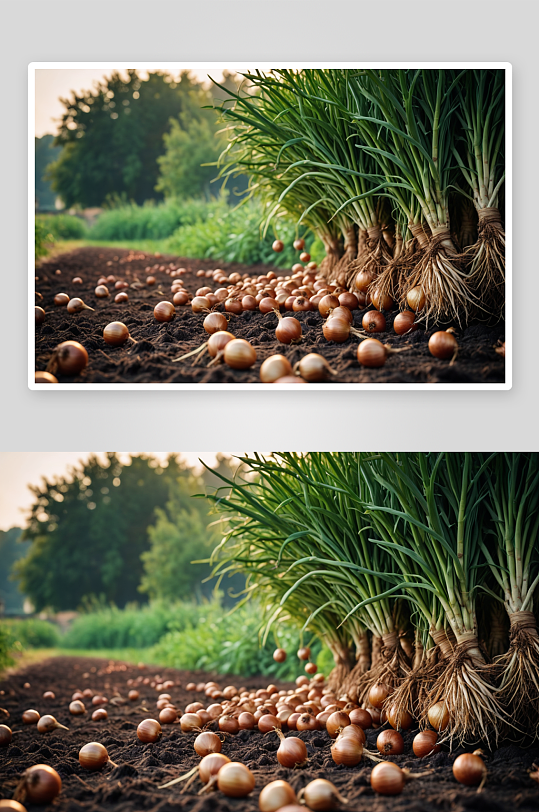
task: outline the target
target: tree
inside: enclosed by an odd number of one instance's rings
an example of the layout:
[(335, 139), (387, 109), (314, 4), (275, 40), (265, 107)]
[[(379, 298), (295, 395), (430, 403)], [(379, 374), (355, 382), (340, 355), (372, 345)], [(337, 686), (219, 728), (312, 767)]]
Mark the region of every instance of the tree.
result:
[(155, 508), (164, 506), (169, 498), (169, 485), (186, 467), (171, 455), (165, 468), (156, 460), (143, 456), (133, 456), (128, 464), (122, 464), (115, 454), (109, 452), (105, 465), (93, 456), (83, 465), (71, 470), (68, 476), (31, 487), (36, 499), (30, 510), (28, 526), (22, 537), (32, 542), (28, 554), (14, 566), (22, 591), (29, 596), (38, 611), (48, 607), (56, 611), (78, 608), (83, 598), (98, 595), (121, 606), (140, 597), (138, 589), (143, 569), (141, 556), (149, 547), (147, 529), (155, 517)]
[(57, 160), (61, 151), (61, 147), (53, 145), (55, 139), (53, 135), (47, 134), (40, 138), (35, 137), (35, 188), (36, 208), (41, 211), (54, 210), (55, 208), (56, 195), (52, 190), (50, 182), (45, 176), (47, 170), (50, 164)]
[(48, 168), (54, 190), (62, 197), (66, 206), (101, 206), (107, 199), (123, 195), (139, 204), (156, 197), (155, 190), (159, 169), (157, 159), (165, 150), (163, 136), (170, 126), (170, 119), (186, 112), (198, 110), (207, 98), (207, 91), (185, 70), (177, 81), (170, 75), (160, 72), (151, 73), (146, 80), (141, 79), (136, 70), (129, 70), (127, 80), (115, 72), (92, 91), (84, 91), (80, 95), (73, 92), (70, 99), (61, 99), (66, 108), (55, 144), (63, 147), (60, 158)]
[(19, 614), (23, 612), (24, 596), (16, 583), (12, 580), (11, 575), (15, 562), (26, 554), (30, 545), (26, 542), (21, 542), (20, 539), (23, 532), (22, 528), (13, 527), (6, 531), (0, 531), (0, 602), (3, 606), (5, 614)]
[(170, 132), (164, 134), (165, 153), (158, 158), (160, 174), (156, 189), (163, 192), (165, 196), (185, 199), (202, 196), (209, 198), (218, 191), (218, 185), (210, 183), (218, 176), (216, 166), (202, 165), (216, 161), (224, 147), (224, 141), (218, 136), (214, 113), (210, 111), (200, 111), (206, 115), (197, 116), (190, 112), (181, 114), (178, 119), (172, 119)]

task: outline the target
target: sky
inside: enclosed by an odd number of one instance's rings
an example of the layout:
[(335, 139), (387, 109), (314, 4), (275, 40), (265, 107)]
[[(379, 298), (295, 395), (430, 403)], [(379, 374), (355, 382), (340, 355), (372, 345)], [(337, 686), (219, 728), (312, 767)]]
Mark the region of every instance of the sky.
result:
[[(27, 484), (40, 484), (42, 477), (53, 478), (58, 475), (67, 475), (69, 468), (77, 465), (78, 461), (87, 459), (90, 454), (102, 455), (106, 452), (0, 452), (0, 530), (6, 530), (13, 526), (24, 526), (25, 510), (32, 504), (33, 498)], [(217, 452), (178, 452), (193, 467), (198, 467), (199, 458), (209, 465), (214, 465)], [(121, 458), (125, 458), (129, 455), (145, 453), (164, 460), (170, 452), (118, 452)], [(222, 452), (229, 455), (239, 455), (246, 452)]]
[[(104, 76), (110, 76), (113, 70), (105, 70), (101, 68), (65, 68), (61, 69), (35, 69), (35, 93), (36, 109), (35, 136), (40, 137), (46, 134), (57, 134), (60, 120), (65, 109), (59, 100), (61, 98), (69, 98), (72, 90), (79, 93), (83, 90), (92, 90), (96, 82), (102, 80)], [(222, 78), (223, 69), (214, 68), (206, 69), (192, 69), (192, 73), (201, 81), (207, 81), (208, 74), (218, 81)], [(147, 71), (139, 70), (141, 77), (146, 79)], [(180, 71), (171, 71), (174, 75), (178, 75)], [(228, 67), (227, 70), (233, 71), (233, 67)], [(121, 74), (126, 75), (126, 71), (120, 71)]]

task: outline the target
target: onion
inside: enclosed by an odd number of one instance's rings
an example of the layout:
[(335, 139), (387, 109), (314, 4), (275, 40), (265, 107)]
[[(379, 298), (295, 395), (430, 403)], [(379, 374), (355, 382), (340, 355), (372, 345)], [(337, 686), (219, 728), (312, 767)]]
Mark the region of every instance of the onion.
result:
[(280, 240), (275, 240), (272, 244), (272, 248), (275, 252), (279, 253), (283, 251), (284, 247), (284, 243)]
[(61, 724), (51, 715), (43, 715), (37, 722), (37, 728), (38, 732), (43, 733), (47, 733), (51, 732), (56, 729), (63, 729), (68, 730), (68, 728)]
[(370, 333), (381, 332), (386, 329), (386, 320), (383, 314), (377, 310), (375, 311), (369, 311), (363, 316), (362, 325), (365, 330)]
[(431, 730), (423, 730), (414, 737), (412, 745), (413, 751), (416, 756), (420, 758), (439, 752), (441, 747), (437, 742), (438, 737), (436, 732)]
[(364, 271), (360, 271), (356, 276), (355, 280), (355, 284), (359, 291), (366, 293), (373, 280), (373, 276), (369, 273)]
[(391, 310), (394, 303), (392, 298), (387, 294), (382, 293), (376, 288), (371, 295), (372, 303), (377, 310)]
[(381, 710), (387, 698), (391, 694), (391, 690), (385, 683), (376, 683), (370, 688), (368, 695), (368, 701), (375, 709)]
[(335, 739), (342, 730), (342, 729), (351, 724), (348, 714), (342, 711), (333, 712), (328, 719), (326, 725), (326, 729), (331, 738)]
[(175, 722), (177, 718), (178, 714), (175, 708), (167, 706), (163, 708), (160, 712), (159, 717), (159, 722), (162, 724), (171, 724)]
[(428, 710), (428, 719), (430, 724), (434, 729), (436, 731), (442, 731), (447, 728), (450, 719), (448, 710), (444, 702), (440, 701), (431, 706)]
[(101, 769), (109, 760), (113, 766), (117, 766), (110, 759), (106, 748), (101, 744), (97, 742), (92, 742), (83, 746), (79, 752), (79, 762), (83, 768), (94, 771)]
[(106, 343), (112, 346), (119, 346), (125, 343), (130, 337), (128, 329), (126, 325), (120, 322), (111, 322), (103, 329), (103, 337)]
[(392, 728), (399, 730), (408, 730), (412, 725), (412, 717), (407, 710), (400, 709), (394, 705), (387, 710), (387, 719)]
[(339, 736), (331, 747), (331, 753), (333, 760), (336, 764), (343, 764), (348, 767), (356, 766), (361, 761), (363, 754), (363, 744), (352, 736)]
[(294, 300), (292, 308), (294, 312), (307, 312), (313, 310), (313, 306), (309, 299), (303, 296), (297, 296)]
[(382, 731), (377, 738), (376, 745), (379, 752), (383, 755), (401, 755), (404, 751), (404, 741), (402, 735), (394, 729)]
[(79, 700), (75, 700), (70, 703), (69, 708), (69, 712), (73, 715), (82, 715), (86, 713), (86, 709), (84, 703)]
[(203, 757), (199, 765), (199, 774), (201, 781), (205, 784), (207, 784), (213, 776), (217, 775), (221, 768), (226, 764), (231, 763), (228, 757), (221, 753), (212, 753)]
[(75, 314), (80, 312), (85, 309), (93, 311), (94, 309), (88, 306), (84, 303), (82, 299), (76, 297), (71, 299), (70, 299), (67, 305), (67, 312), (71, 314)]
[[(59, 344), (55, 349), (50, 363), (59, 369), (62, 374), (69, 375), (75, 375), (82, 371), (86, 366), (88, 362), (88, 354), (85, 348), (78, 342), (69, 340)], [(56, 371), (54, 369), (46, 371)]]
[(406, 774), (395, 764), (391, 762), (383, 762), (376, 765), (372, 770), (370, 780), (371, 786), (375, 792), (384, 795), (397, 795), (402, 792), (406, 783)]
[(70, 300), (70, 298), (67, 294), (63, 293), (59, 293), (54, 296), (54, 304), (58, 306), (66, 306)]
[(136, 690), (130, 690), (128, 693), (128, 697), (129, 701), (137, 701), (139, 698), (139, 692)]
[(207, 315), (204, 320), (203, 325), (205, 331), (211, 334), (221, 331), (225, 331), (229, 323), (223, 313), (214, 312)]
[(298, 366), (299, 371), (303, 379), (309, 382), (324, 381), (333, 373), (330, 366), (324, 357), (315, 353), (311, 353), (300, 359)]
[(210, 309), (210, 301), (205, 297), (194, 297), (191, 303), (192, 313), (201, 313)]
[(262, 790), (259, 797), (259, 806), (260, 812), (277, 812), (288, 805), (296, 803), (296, 793), (289, 783), (283, 780), (277, 780), (269, 783)]
[(302, 330), (300, 322), (296, 319), (292, 317), (280, 317), (279, 323), (276, 328), (275, 333), (276, 339), (282, 343), (288, 344), (299, 341), (302, 335)]
[(411, 332), (417, 329), (418, 326), (415, 322), (415, 313), (407, 310), (398, 314), (395, 318), (393, 323), (393, 327), (396, 334), (401, 335)]
[(239, 720), (232, 716), (228, 715), (224, 715), (219, 718), (218, 724), (221, 731), (234, 735), (238, 733), (239, 729)]
[(473, 753), (464, 753), (457, 757), (453, 765), (453, 774), (456, 780), (467, 786), (474, 786), (485, 783), (487, 771), (484, 763), (480, 756)]
[[(260, 370), (260, 380), (264, 383), (272, 383), (284, 376), (292, 376), (293, 372), (291, 364), (285, 356), (277, 354), (269, 357), (262, 364)], [(278, 662), (283, 662), (286, 658), (286, 652), (281, 649), (277, 649), (274, 653), (273, 658)], [(274, 656), (278, 652), (284, 652), (284, 658), (279, 660)]]
[(244, 765), (239, 762), (231, 762), (222, 766), (217, 775), (217, 783), (219, 790), (229, 797), (245, 797), (254, 789), (255, 783), (255, 778), (252, 772)]
[(321, 729), (321, 725), (317, 718), (309, 713), (303, 713), (299, 715), (296, 721), (296, 725), (295, 726), (298, 731), (303, 731), (305, 730), (310, 731), (317, 730)]
[(291, 714), (287, 720), (287, 725), (290, 730), (296, 730), (296, 725), (298, 720), (301, 716), (302, 714), (298, 712), (295, 712)]
[(182, 732), (189, 732), (201, 730), (200, 729), (202, 722), (200, 718), (197, 713), (187, 712), (182, 715), (180, 719), (180, 725)]
[[(258, 305), (254, 296), (248, 294), (243, 297), (241, 301), (241, 306), (244, 311), (252, 311), (256, 310)], [(279, 306), (279, 303), (276, 305)]]
[(422, 290), (419, 286), (417, 286), (408, 291), (407, 296), (406, 295), (407, 302), (411, 309), (416, 312), (422, 310), (425, 305), (425, 296)]
[(250, 367), (256, 362), (256, 351), (252, 345), (247, 341), (243, 339), (235, 339), (228, 342), (224, 349), (224, 360), (227, 365), (234, 369), (245, 369)]
[(50, 373), (46, 371), (35, 371), (35, 383), (58, 383), (58, 379)]
[(301, 250), (303, 249), (305, 245), (305, 241), (301, 238), (297, 238), (293, 243), (293, 247), (297, 250)]
[(364, 730), (359, 726), (354, 724), (350, 724), (342, 729), (341, 733), (339, 735), (342, 737), (353, 737), (363, 745), (366, 743), (366, 736)]
[(28, 724), (36, 724), (40, 718), (40, 715), (38, 711), (33, 709), (25, 710), (22, 715), (22, 719), (23, 723)]
[[(9, 812), (27, 812), (25, 807), (17, 801), (8, 799), (2, 799), (0, 802), (0, 810), (9, 810)], [(304, 810), (301, 811), (304, 812)]]
[(271, 731), (275, 729), (281, 729), (281, 722), (272, 714), (265, 714), (259, 718), (258, 723), (258, 730), (262, 733), (266, 733)]
[(43, 323), (45, 320), (46, 315), (44, 309), (38, 306), (35, 306), (35, 323), (39, 325)]
[(157, 741), (162, 736), (162, 729), (160, 724), (157, 720), (151, 719), (145, 719), (137, 726), (137, 735), (140, 741), (147, 743), (152, 743)]
[(108, 718), (108, 714), (106, 710), (103, 708), (99, 708), (92, 712), (92, 721), (98, 721), (105, 720)]
[(156, 280), (154, 276), (150, 275), (151, 276), (147, 276), (146, 280), (146, 284), (149, 286), (153, 286), (155, 284)]
[(215, 703), (208, 706), (206, 710), (209, 715), (211, 719), (215, 719), (219, 718), (222, 714), (224, 710), (222, 704)]
[(227, 331), (219, 331), (212, 334), (208, 340), (208, 344), (207, 345), (209, 354), (214, 358), (223, 350), (228, 342), (236, 338), (234, 335)]
[(279, 310), (279, 304), (274, 298), (268, 297), (263, 297), (260, 302), (258, 306), (261, 313), (265, 314), (271, 312), (276, 309)]
[(33, 804), (44, 805), (50, 803), (60, 793), (62, 786), (62, 782), (60, 776), (52, 767), (42, 764), (38, 764), (29, 768), (24, 772), (20, 783), (16, 790), (16, 796), (21, 795), (29, 800)]
[(239, 729), (243, 730), (245, 729), (250, 730), (254, 729), (256, 724), (256, 720), (253, 714), (249, 712), (245, 711), (240, 713), (238, 719), (238, 723)]
[(300, 793), (307, 807), (314, 812), (324, 812), (335, 809), (341, 803), (346, 803), (346, 801), (339, 793), (335, 785), (325, 779), (315, 779), (306, 786)]
[(347, 308), (351, 311), (359, 308), (359, 302), (357, 296), (353, 293), (346, 291), (338, 295), (339, 304)]
[[(273, 653), (273, 658), (276, 662), (281, 663), (287, 660), (287, 652), (283, 649), (277, 648)], [(274, 358), (283, 358), (283, 356), (271, 356)], [(290, 370), (291, 372), (291, 367)]]
[(347, 306), (340, 305), (331, 312), (330, 318), (339, 318), (349, 322), (350, 325), (353, 325), (354, 318), (352, 312)]
[(356, 725), (360, 726), (364, 730), (372, 727), (372, 717), (368, 710), (361, 708), (357, 708), (350, 711), (349, 716), (350, 722), (352, 725)]
[(359, 363), (364, 366), (371, 368), (381, 367), (385, 364), (388, 354), (388, 348), (382, 344), (378, 339), (365, 339), (358, 345), (357, 352), (357, 358)]
[(162, 322), (168, 322), (172, 320), (175, 314), (175, 308), (173, 304), (167, 301), (162, 301), (157, 304), (154, 308), (154, 316), (157, 321)]
[(115, 303), (123, 303), (128, 302), (129, 298), (128, 294), (124, 291), (117, 293), (114, 299)]
[(11, 741), (12, 737), (12, 732), (10, 727), (4, 724), (0, 724), (0, 747), (4, 747), (9, 745)]
[(108, 288), (104, 285), (98, 285), (95, 289), (94, 293), (97, 298), (105, 298), (109, 296), (109, 292)]
[(199, 756), (205, 756), (212, 753), (220, 753), (222, 745), (220, 737), (215, 733), (207, 731), (204, 731), (197, 736), (194, 742), (194, 749)]
[(319, 303), (318, 308), (320, 314), (323, 318), (327, 317), (330, 312), (336, 308), (341, 304), (336, 295), (328, 294), (323, 297)]
[(308, 755), (305, 743), (297, 737), (290, 736), (286, 738), (280, 731), (276, 731), (281, 741), (277, 753), (277, 760), (283, 767), (292, 768), (303, 765), (307, 761)]
[(455, 358), (458, 349), (458, 345), (457, 341), (452, 333), (444, 331), (437, 331), (429, 338), (428, 347), (431, 355), (439, 359)]
[(342, 343), (349, 339), (351, 324), (342, 318), (331, 317), (323, 324), (323, 333), (326, 340), (338, 343)]
[(305, 665), (305, 669), (306, 673), (313, 675), (317, 672), (318, 668), (318, 666), (314, 663), (310, 662)]
[(225, 302), (224, 306), (226, 311), (235, 315), (240, 315), (243, 310), (241, 302), (239, 300), (232, 298), (228, 298)]
[(183, 290), (178, 290), (173, 297), (173, 305), (178, 306), (186, 305), (189, 301), (190, 298), (188, 293)]

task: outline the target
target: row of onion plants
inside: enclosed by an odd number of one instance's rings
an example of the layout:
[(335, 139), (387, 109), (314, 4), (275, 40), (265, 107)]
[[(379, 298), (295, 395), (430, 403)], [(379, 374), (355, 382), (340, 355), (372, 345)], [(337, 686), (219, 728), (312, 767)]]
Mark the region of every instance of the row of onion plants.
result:
[(222, 578), (239, 571), (248, 578), (244, 600), (256, 595), (266, 607), (265, 634), (278, 630), (279, 621), (296, 622), (304, 632), (320, 637), (332, 651), (336, 665), (328, 681), (333, 690), (366, 707), (391, 708), (393, 716), (416, 719), (422, 727), (429, 723), (455, 742), (536, 737), (539, 723), (539, 638), (533, 600), (539, 583), (539, 454), (425, 453), (285, 453), (244, 457), (241, 476), (228, 480), (212, 496), (224, 527), (223, 539), (214, 554), (215, 568)]
[(272, 222), (277, 234), (280, 216), (294, 217), (295, 223), (307, 225), (322, 239), (327, 253), (322, 265), (329, 281), (364, 291), (381, 291), (402, 305), (419, 311), (424, 319), (466, 322), (472, 317), (503, 316), (505, 273), (505, 238), (503, 222), (505, 84), (503, 70), (405, 69), (397, 70), (287, 69), (245, 74), (246, 89), (229, 93), (220, 108), (229, 143), (220, 160), (222, 176), (228, 180), (240, 173), (250, 176), (250, 192), (264, 200), (267, 212), (265, 228)]

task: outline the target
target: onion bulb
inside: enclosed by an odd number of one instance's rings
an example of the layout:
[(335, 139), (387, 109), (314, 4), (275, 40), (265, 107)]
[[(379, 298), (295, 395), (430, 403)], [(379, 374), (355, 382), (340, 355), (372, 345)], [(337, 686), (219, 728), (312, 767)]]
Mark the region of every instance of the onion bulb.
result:
[(299, 371), (303, 379), (309, 382), (323, 381), (327, 379), (333, 372), (325, 358), (317, 353), (311, 353), (301, 358), (298, 364)]
[(178, 716), (177, 712), (175, 708), (169, 706), (165, 706), (159, 713), (159, 722), (162, 724), (171, 724), (175, 722)]
[(351, 311), (359, 308), (359, 301), (356, 294), (346, 291), (338, 295), (339, 304), (347, 308)]
[(370, 780), (372, 789), (379, 794), (386, 795), (398, 795), (403, 791), (407, 778), (406, 773), (397, 765), (392, 762), (381, 762), (372, 769)]
[(323, 324), (323, 334), (327, 341), (332, 341), (336, 343), (342, 343), (348, 340), (351, 330), (351, 326), (349, 322), (343, 318), (331, 317)]
[(320, 315), (324, 318), (328, 316), (330, 312), (337, 308), (341, 304), (337, 296), (330, 294), (324, 296), (318, 304), (318, 308)]
[(35, 371), (35, 383), (58, 383), (58, 379), (50, 373), (46, 371)]
[(38, 711), (33, 709), (25, 710), (22, 715), (22, 719), (23, 723), (28, 724), (36, 724), (40, 718), (40, 715)]
[(194, 744), (194, 749), (199, 756), (205, 756), (212, 753), (220, 753), (222, 745), (221, 739), (216, 733), (208, 731), (204, 731), (196, 737)]
[(315, 779), (306, 786), (300, 794), (307, 807), (314, 812), (328, 812), (337, 808), (340, 803), (346, 803), (346, 801), (339, 793), (334, 784), (325, 779)]
[(408, 711), (404, 709), (400, 709), (394, 705), (387, 710), (387, 719), (392, 728), (396, 730), (408, 730), (412, 725), (413, 720), (412, 717)]
[(229, 797), (245, 797), (254, 789), (255, 783), (255, 778), (252, 772), (246, 766), (239, 762), (230, 762), (222, 766), (217, 775), (217, 783), (219, 790)]
[(391, 692), (390, 688), (385, 683), (376, 683), (370, 688), (368, 695), (368, 701), (375, 709), (381, 710), (387, 698)]
[(452, 333), (444, 331), (437, 331), (429, 338), (428, 347), (431, 355), (439, 359), (455, 358), (458, 348), (458, 344), (456, 339)]
[(0, 747), (4, 747), (9, 745), (11, 741), (12, 737), (12, 732), (10, 727), (4, 724), (0, 724)]
[(281, 731), (276, 731), (281, 741), (277, 753), (277, 760), (283, 767), (292, 768), (303, 765), (307, 761), (308, 755), (305, 743), (297, 737), (290, 736), (286, 738)]
[(418, 326), (415, 322), (415, 313), (407, 310), (398, 314), (395, 318), (393, 324), (393, 329), (397, 335), (402, 335), (416, 330)]
[(189, 301), (190, 297), (186, 290), (179, 290), (174, 293), (173, 298), (173, 304), (176, 306), (181, 306), (186, 305)]
[(288, 805), (296, 803), (296, 793), (289, 783), (283, 780), (277, 780), (269, 783), (262, 790), (259, 797), (259, 808), (260, 812), (277, 812)]
[(328, 719), (326, 725), (326, 729), (331, 738), (335, 739), (342, 730), (342, 729), (351, 724), (349, 715), (343, 711), (337, 711), (332, 713)]
[(225, 764), (231, 763), (228, 757), (221, 753), (212, 753), (203, 757), (199, 765), (199, 774), (201, 781), (206, 785), (214, 775), (216, 775)]
[(284, 249), (284, 243), (280, 240), (275, 240), (272, 244), (272, 248), (275, 252), (279, 253), (283, 251)]
[(111, 322), (103, 329), (103, 337), (106, 343), (112, 346), (120, 346), (123, 344), (130, 338), (129, 331), (126, 325), (120, 322)]
[(316, 673), (318, 669), (318, 666), (314, 663), (310, 662), (305, 665), (305, 672), (312, 675)]
[(91, 311), (95, 310), (94, 309), (86, 305), (81, 298), (76, 297), (71, 299), (70, 299), (67, 305), (67, 312), (71, 314), (75, 314), (80, 312), (86, 309)]
[(293, 317), (280, 317), (279, 323), (275, 331), (275, 335), (278, 341), (282, 343), (288, 344), (299, 341), (302, 335), (302, 330), (300, 322)]
[(450, 719), (448, 709), (443, 701), (439, 701), (433, 705), (428, 710), (428, 719), (430, 724), (434, 729), (436, 731), (442, 731), (447, 728)]
[(210, 309), (210, 301), (205, 297), (194, 297), (191, 303), (192, 313), (201, 313)]
[(157, 304), (154, 308), (154, 316), (157, 321), (162, 322), (168, 322), (172, 320), (175, 314), (175, 308), (173, 304), (167, 301), (162, 301)]
[(259, 718), (258, 723), (258, 730), (262, 733), (267, 733), (273, 730), (277, 729), (281, 729), (281, 722), (272, 714), (265, 714)]
[(464, 753), (457, 757), (453, 765), (453, 774), (456, 780), (467, 786), (475, 786), (483, 783), (486, 779), (487, 770), (483, 761), (480, 756), (473, 753)]
[(404, 741), (402, 735), (397, 731), (392, 729), (382, 731), (377, 738), (376, 745), (379, 752), (383, 755), (401, 755), (404, 751)]
[(228, 342), (224, 349), (224, 360), (227, 365), (234, 369), (246, 369), (252, 366), (256, 360), (256, 351), (252, 345), (247, 341), (243, 339), (235, 339)]
[(363, 744), (352, 736), (339, 736), (331, 747), (331, 753), (333, 760), (336, 764), (343, 764), (348, 767), (356, 766), (361, 761), (363, 754)]
[(224, 314), (217, 312), (212, 312), (205, 317), (203, 324), (205, 331), (210, 334), (214, 334), (220, 331), (226, 331), (228, 324), (226, 317)]
[(99, 721), (106, 720), (108, 717), (108, 712), (103, 708), (99, 708), (92, 712), (92, 721)]
[(200, 730), (202, 722), (198, 714), (189, 712), (183, 714), (180, 719), (180, 725), (182, 732), (189, 732), (196, 731)]
[(397, 351), (390, 348), (383, 344), (378, 339), (365, 339), (358, 345), (357, 352), (357, 358), (359, 363), (363, 366), (374, 368), (380, 367), (384, 365), (389, 354)]
[(68, 730), (68, 728), (61, 724), (51, 715), (43, 715), (37, 722), (37, 730), (41, 733), (47, 733), (51, 732), (56, 729), (63, 729)]
[(45, 320), (46, 315), (44, 309), (38, 306), (35, 306), (35, 323), (39, 325), (43, 323)]
[(420, 732), (414, 737), (412, 745), (413, 751), (416, 756), (420, 758), (439, 752), (441, 747), (437, 742), (438, 734), (432, 730), (425, 730)]
[(255, 729), (254, 728), (257, 723), (255, 718), (253, 714), (244, 710), (238, 717), (238, 721), (239, 729), (242, 730), (246, 729), (249, 730)]
[(129, 298), (128, 294), (124, 291), (122, 291), (116, 294), (114, 299), (115, 303), (123, 303), (128, 302)]
[(0, 810), (4, 810), (4, 812), (27, 812), (25, 807), (17, 801), (9, 799), (2, 799), (0, 802)]
[(104, 285), (99, 285), (95, 288), (94, 292), (97, 298), (105, 298), (109, 296), (109, 292), (108, 288)]
[(349, 715), (350, 723), (354, 725), (360, 726), (364, 730), (372, 727), (372, 717), (368, 710), (361, 708), (357, 708), (350, 711)]
[[(286, 357), (279, 354), (268, 357), (262, 364), (260, 370), (260, 380), (264, 383), (272, 383), (284, 376), (288, 376), (293, 374), (292, 366)], [(276, 649), (273, 656), (274, 660), (278, 662), (283, 662), (286, 658), (286, 653), (281, 649)], [(280, 651), (284, 653), (284, 658), (280, 660), (276, 659), (275, 654)]]
[(228, 733), (234, 735), (238, 733), (239, 729), (239, 720), (235, 717), (229, 715), (225, 715), (220, 717), (218, 723), (219, 729), (225, 733)]
[(63, 293), (59, 293), (54, 296), (54, 304), (58, 306), (66, 306), (70, 300), (70, 298), (67, 294)]
[(383, 310), (391, 310), (393, 306), (393, 300), (388, 294), (382, 293), (377, 289), (372, 292), (371, 297), (372, 303), (378, 311)]
[(418, 285), (409, 291), (408, 292), (406, 297), (408, 305), (410, 306), (410, 309), (416, 312), (420, 311), (424, 308), (426, 299), (424, 294), (422, 290)]
[(298, 250), (302, 250), (304, 248), (305, 244), (305, 240), (301, 238), (296, 238), (298, 239), (294, 240), (293, 245), (294, 249)]
[(369, 311), (363, 316), (362, 325), (365, 331), (370, 333), (383, 332), (386, 328), (386, 320), (383, 314), (377, 310), (373, 311)]
[(212, 334), (208, 340), (208, 344), (207, 345), (209, 354), (214, 358), (223, 350), (228, 342), (236, 338), (234, 335), (227, 331), (219, 331)]
[(42, 805), (48, 804), (54, 800), (60, 792), (62, 787), (62, 782), (60, 776), (50, 765), (39, 764), (31, 767), (25, 771), (17, 788), (15, 794), (15, 801), (18, 797), (25, 798), (33, 804)]
[(157, 741), (162, 736), (162, 729), (160, 724), (157, 720), (151, 719), (145, 719), (137, 726), (137, 735), (140, 741), (147, 743), (152, 743)]
[(57, 367), (63, 375), (75, 375), (82, 371), (86, 366), (88, 362), (88, 354), (85, 348), (78, 342), (69, 340), (59, 344), (55, 349), (52, 357), (49, 363), (55, 369), (46, 370), (54, 373)]
[(70, 703), (69, 708), (69, 712), (73, 715), (82, 715), (86, 713), (86, 709), (84, 703), (79, 700), (75, 700)]
[(82, 747), (79, 753), (79, 761), (82, 767), (92, 771), (96, 771), (102, 768), (109, 760), (113, 766), (117, 766), (110, 759), (107, 750), (101, 743), (95, 742), (90, 742)]
[(356, 276), (355, 280), (355, 284), (359, 291), (366, 293), (373, 280), (373, 278), (371, 274), (365, 271), (360, 271)]

